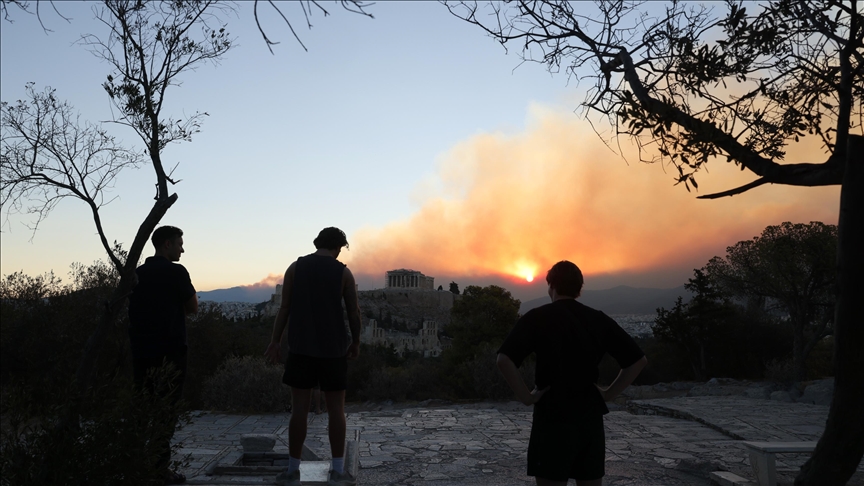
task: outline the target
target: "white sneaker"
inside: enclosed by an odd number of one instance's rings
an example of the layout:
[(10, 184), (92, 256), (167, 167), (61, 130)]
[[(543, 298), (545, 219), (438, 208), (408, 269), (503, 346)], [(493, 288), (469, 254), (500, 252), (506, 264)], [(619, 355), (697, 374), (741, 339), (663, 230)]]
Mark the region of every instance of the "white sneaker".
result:
[(339, 473), (334, 470), (330, 470), (328, 478), (328, 486), (356, 486), (356, 479), (346, 472)]
[(289, 474), (286, 470), (276, 476), (276, 481), (279, 486), (301, 486), (300, 477), (300, 471), (296, 470)]

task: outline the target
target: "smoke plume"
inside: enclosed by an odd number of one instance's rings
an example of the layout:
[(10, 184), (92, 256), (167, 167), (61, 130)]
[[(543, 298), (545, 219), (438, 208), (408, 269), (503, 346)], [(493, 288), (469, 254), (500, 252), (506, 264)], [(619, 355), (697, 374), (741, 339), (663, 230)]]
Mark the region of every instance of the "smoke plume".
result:
[[(805, 188), (767, 185), (740, 195), (716, 200), (697, 200), (695, 196), (729, 189), (754, 180), (755, 176), (719, 159), (708, 162), (708, 170), (698, 173), (699, 194), (674, 185), (675, 168), (640, 163), (635, 148), (622, 145), (623, 157), (612, 152), (588, 126), (575, 115), (535, 106), (529, 110), (529, 122), (521, 134), (492, 133), (477, 135), (458, 144), (440, 158), (437, 176), (419, 185), (416, 192), (421, 205), (410, 218), (379, 227), (366, 227), (351, 236), (350, 269), (380, 288), (386, 269), (411, 268), (436, 277), (436, 285), (449, 278), (506, 280), (525, 283), (537, 275), (542, 282), (546, 269), (563, 258), (579, 264), (586, 276), (661, 274), (667, 269), (696, 268), (737, 241), (758, 235), (766, 225), (817, 220), (836, 223), (840, 187)], [(812, 141), (789, 150), (801, 160), (823, 162), (826, 157)]]

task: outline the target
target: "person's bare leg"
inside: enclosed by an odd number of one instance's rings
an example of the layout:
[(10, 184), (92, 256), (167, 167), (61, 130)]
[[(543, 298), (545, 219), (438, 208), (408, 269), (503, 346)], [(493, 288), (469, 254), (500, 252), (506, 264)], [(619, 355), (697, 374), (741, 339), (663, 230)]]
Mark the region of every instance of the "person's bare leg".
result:
[(344, 457), (346, 432), (346, 420), (344, 412), (344, 408), (345, 390), (339, 391), (323, 391), (324, 396), (328, 413), (328, 418), (329, 438), (331, 449), (331, 453), (334, 458)]
[(307, 433), (307, 424), (308, 416), (311, 400), (311, 389), (299, 389), (292, 386), (291, 391), (292, 395), (293, 409), (289, 424), (289, 455), (294, 458), (299, 459), (301, 458), (303, 446)]

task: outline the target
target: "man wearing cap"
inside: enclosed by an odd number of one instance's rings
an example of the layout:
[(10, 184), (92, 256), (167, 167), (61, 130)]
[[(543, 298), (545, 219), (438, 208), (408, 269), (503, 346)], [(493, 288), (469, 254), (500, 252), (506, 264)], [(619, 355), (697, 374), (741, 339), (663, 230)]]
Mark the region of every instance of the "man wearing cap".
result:
[[(498, 368), (520, 401), (527, 405), (535, 405), (527, 456), (527, 475), (535, 477), (538, 486), (566, 485), (570, 477), (575, 479), (577, 486), (600, 486), (605, 472), (605, 439), (603, 417), (609, 411), (604, 402), (613, 401), (638, 375), (648, 362), (636, 343), (617, 323), (602, 312), (590, 308), (577, 301), (583, 285), (583, 275), (576, 265), (568, 261), (560, 261), (551, 268), (546, 277), (551, 303), (532, 310), (521, 317), (498, 351)], [(596, 384), (599, 376), (598, 365), (607, 352), (623, 368), (610, 386), (602, 388)], [(529, 391), (517, 368), (530, 353), (536, 353), (535, 390)]]
[[(265, 354), (273, 362), (282, 362), (281, 342), (286, 326), (288, 351), (283, 382), (292, 389), (293, 411), (289, 424), (289, 467), (277, 476), (278, 483), (289, 486), (299, 486), (301, 454), (307, 431), (307, 420), (313, 388), (318, 384), (324, 395), (329, 419), (329, 435), (332, 457), (328, 486), (353, 486), (357, 480), (344, 470), (346, 423), (344, 410), (345, 392), (347, 385), (347, 361), (358, 358), (361, 321), (355, 279), (347, 266), (337, 260), (342, 248), (348, 246), (345, 233), (333, 226), (322, 230), (314, 241), (316, 252), (300, 258), (289, 266), (284, 276), (281, 305), (274, 323), (273, 335)], [(342, 301), (347, 311), (350, 338), (345, 328)]]

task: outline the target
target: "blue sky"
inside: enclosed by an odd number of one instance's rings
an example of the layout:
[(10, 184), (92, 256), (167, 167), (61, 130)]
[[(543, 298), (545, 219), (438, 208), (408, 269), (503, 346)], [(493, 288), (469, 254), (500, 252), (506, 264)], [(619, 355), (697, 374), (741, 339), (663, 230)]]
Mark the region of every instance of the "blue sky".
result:
[[(461, 200), (499, 172), (494, 163), (468, 178), (452, 178), (453, 167), (481, 168), (460, 155), (465, 147), (530, 140), (550, 147), (565, 138), (578, 149), (598, 142), (588, 126), (572, 113), (583, 97), (579, 87), (561, 75), (552, 76), (536, 63), (519, 66), (518, 53), (507, 53), (477, 28), (450, 15), (445, 7), (435, 2), (381, 2), (369, 8), (375, 19), (352, 14), (333, 3), (324, 3), (332, 15), (326, 18), (315, 11), (312, 30), (307, 30), (298, 3), (280, 4), (310, 51), (305, 53), (268, 5), (260, 8), (269, 37), (281, 42), (271, 56), (255, 26), (251, 2), (238, 2), (237, 16), (227, 18), (228, 28), (238, 42), (217, 66), (206, 65), (182, 77), (183, 86), (172, 88), (166, 96), (169, 114), (181, 117), (199, 110), (210, 114), (191, 143), (170, 145), (162, 155), (167, 166), (176, 168), (178, 201), (161, 222), (184, 228), (187, 253), (182, 260), (200, 291), (254, 283), (270, 275), (279, 275), (295, 257), (313, 251), (311, 241), (323, 226), (339, 226), (356, 242), (346, 260), (370, 253), (370, 246), (380, 247), (393, 231), (422, 233), (429, 257), (438, 248), (453, 246), (454, 234), (448, 226), (418, 230), (415, 223), (434, 201), (449, 201), (460, 214), (478, 210)], [(52, 32), (45, 34), (34, 17), (10, 9), (14, 23), (0, 23), (0, 99), (9, 102), (23, 97), (25, 82), (56, 88), (58, 96), (71, 102), (88, 121), (110, 120), (111, 108), (101, 84), (111, 69), (75, 41), (85, 32), (104, 36), (104, 26), (93, 20), (93, 2), (56, 2), (61, 14), (72, 19), (69, 24), (43, 5), (43, 21)], [(62, 202), (34, 234), (26, 228), (27, 214), (4, 220), (0, 263), (3, 275), (20, 270), (32, 275), (52, 270), (64, 277), (72, 262), (87, 263), (104, 257), (86, 207), (72, 199)], [(113, 193), (119, 198), (103, 209), (108, 239), (129, 242), (152, 203), (154, 178), (150, 166), (122, 174)], [(750, 237), (767, 225), (801, 214), (803, 219), (836, 219), (835, 190), (829, 187), (806, 201), (798, 192), (765, 192), (748, 203), (783, 207), (724, 234), (726, 239)], [(667, 288), (682, 283), (692, 268), (736, 241), (718, 239), (677, 266), (675, 276), (654, 280), (627, 277), (644, 269), (628, 269), (626, 263), (603, 268), (615, 274), (587, 287), (600, 288), (619, 283)], [(386, 260), (388, 265), (411, 267), (436, 275), (436, 285), (456, 278), (469, 283), (508, 282), (502, 275), (514, 271), (489, 272), (487, 267), (424, 266), (424, 258), (407, 256), (401, 260)], [(647, 172), (680, 204), (698, 204), (657, 167), (628, 167), (623, 177), (644, 177)], [(361, 289), (379, 286), (385, 269), (368, 262), (385, 261), (376, 255), (356, 264), (371, 274), (360, 279)], [(529, 136), (551, 123), (571, 130), (553, 139)], [(132, 131), (116, 126), (111, 131), (130, 145), (141, 146)], [(612, 153), (590, 149), (619, 168), (627, 165)], [(520, 293), (542, 296), (542, 278)], [(548, 265), (548, 258), (529, 264), (537, 273)], [(499, 204), (485, 202), (479, 210), (490, 211)], [(514, 262), (532, 258), (513, 251)], [(522, 165), (501, 161), (501, 170)], [(542, 187), (525, 198), (543, 197)]]

